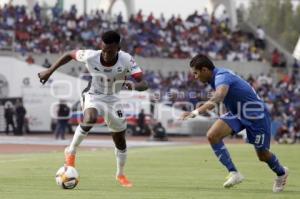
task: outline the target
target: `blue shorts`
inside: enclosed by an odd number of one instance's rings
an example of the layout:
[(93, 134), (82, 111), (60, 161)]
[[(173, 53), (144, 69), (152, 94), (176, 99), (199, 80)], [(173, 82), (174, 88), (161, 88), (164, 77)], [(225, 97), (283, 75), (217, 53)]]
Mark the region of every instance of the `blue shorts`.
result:
[(269, 113), (266, 113), (264, 117), (263, 118), (250, 121), (248, 120), (243, 121), (236, 116), (234, 115), (230, 112), (228, 112), (228, 113), (220, 117), (220, 119), (227, 123), (232, 130), (232, 134), (236, 134), (245, 129), (246, 129), (247, 138), (247, 142), (254, 145), (255, 149), (258, 151), (263, 151), (268, 150), (270, 149), (271, 129), (271, 122)]

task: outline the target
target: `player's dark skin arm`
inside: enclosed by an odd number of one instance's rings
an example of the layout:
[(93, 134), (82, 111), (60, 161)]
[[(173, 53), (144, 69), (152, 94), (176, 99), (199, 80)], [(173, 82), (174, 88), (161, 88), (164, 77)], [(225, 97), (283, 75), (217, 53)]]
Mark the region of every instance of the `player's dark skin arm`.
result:
[(38, 73), (38, 77), (40, 78), (40, 82), (43, 84), (45, 84), (54, 71), (55, 71), (61, 66), (71, 61), (73, 58), (72, 54), (74, 54), (74, 51), (70, 51), (61, 56), (55, 63), (51, 65), (51, 67), (46, 70), (42, 71), (43, 72)]
[(144, 91), (148, 89), (148, 85), (146, 81), (142, 79), (144, 78), (140, 77), (139, 78), (135, 78), (135, 82), (136, 81), (134, 85), (135, 86), (135, 90), (140, 91)]
[(139, 91), (144, 91), (148, 89), (148, 83), (144, 80), (143, 79), (142, 75), (141, 77), (136, 77), (134, 78), (135, 82), (132, 81), (125, 83), (125, 87), (126, 86), (128, 90), (132, 90), (133, 89)]
[[(214, 94), (209, 100), (199, 107), (195, 109), (199, 113), (196, 115), (205, 113), (209, 110), (212, 110), (218, 103), (223, 102), (225, 97), (226, 97), (227, 93), (228, 93), (229, 87), (225, 85), (222, 85), (217, 88)], [(181, 118), (184, 120), (190, 118), (192, 118), (196, 116), (195, 114), (191, 112), (186, 112), (188, 113), (184, 113)]]

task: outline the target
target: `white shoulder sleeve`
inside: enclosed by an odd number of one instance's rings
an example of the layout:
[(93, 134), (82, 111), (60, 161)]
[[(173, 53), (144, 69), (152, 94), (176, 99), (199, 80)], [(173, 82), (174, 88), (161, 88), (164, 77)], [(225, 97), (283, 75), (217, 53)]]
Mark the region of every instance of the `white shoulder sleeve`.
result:
[(75, 54), (75, 60), (77, 60), (77, 61), (86, 63), (89, 57), (91, 57), (93, 53), (92, 54), (92, 50), (77, 50)]
[(128, 75), (133, 75), (142, 73), (142, 70), (141, 69), (137, 64), (135, 60), (130, 54), (123, 52), (124, 59), (126, 64), (126, 66), (128, 70)]

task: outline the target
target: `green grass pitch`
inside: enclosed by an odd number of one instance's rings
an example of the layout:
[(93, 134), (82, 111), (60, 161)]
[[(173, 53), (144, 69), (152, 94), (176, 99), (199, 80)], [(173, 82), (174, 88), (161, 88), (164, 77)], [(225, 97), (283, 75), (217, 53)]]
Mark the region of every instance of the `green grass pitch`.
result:
[(62, 153), (46, 153), (30, 154), (0, 155), (0, 199), (7, 199), (120, 199), (224, 199), (239, 199), (243, 198), (258, 199), (262, 198), (267, 199), (277, 199), (300, 198), (300, 145), (273, 145), (272, 151), (276, 153), (282, 163), (290, 168), (290, 174), (286, 190), (282, 193), (272, 193), (274, 175), (265, 164), (258, 161), (253, 148), (249, 145), (228, 145), (235, 164), (247, 179), (241, 184), (231, 189), (223, 189), (222, 184), (227, 173), (217, 160), (208, 145), (180, 147), (140, 148), (130, 149), (127, 167), (128, 177), (134, 182), (134, 187), (130, 189), (123, 188), (117, 184), (114, 178), (115, 170), (115, 161), (113, 149), (106, 149), (94, 151), (79, 151), (77, 165), (77, 169), (80, 174), (80, 182), (74, 190), (63, 190), (56, 185), (54, 175), (63, 162)]

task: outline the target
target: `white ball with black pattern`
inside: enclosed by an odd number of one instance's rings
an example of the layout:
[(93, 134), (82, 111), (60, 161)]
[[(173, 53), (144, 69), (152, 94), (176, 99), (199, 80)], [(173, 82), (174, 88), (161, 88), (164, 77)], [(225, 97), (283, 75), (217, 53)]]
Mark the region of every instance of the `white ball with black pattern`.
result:
[(57, 185), (64, 189), (72, 189), (76, 187), (79, 181), (79, 174), (75, 168), (70, 166), (64, 166), (60, 168), (59, 169), (56, 173), (56, 181)]

